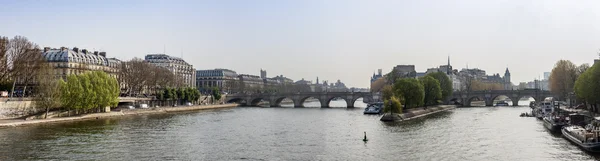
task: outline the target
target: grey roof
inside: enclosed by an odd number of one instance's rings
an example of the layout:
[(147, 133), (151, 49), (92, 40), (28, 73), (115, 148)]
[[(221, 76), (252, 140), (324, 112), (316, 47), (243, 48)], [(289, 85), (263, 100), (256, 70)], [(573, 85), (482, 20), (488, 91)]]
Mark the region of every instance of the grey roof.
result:
[(105, 57), (100, 55), (96, 52), (93, 53), (91, 52), (84, 53), (83, 51), (67, 49), (50, 49), (42, 53), (43, 57), (49, 62), (68, 62), (83, 63), (87, 64), (96, 65), (108, 66), (109, 62), (108, 61)]
[(163, 62), (167, 61), (166, 62), (172, 63), (183, 64), (190, 65), (182, 59), (178, 57), (171, 56), (164, 54), (149, 54), (145, 56), (145, 60), (154, 63)]

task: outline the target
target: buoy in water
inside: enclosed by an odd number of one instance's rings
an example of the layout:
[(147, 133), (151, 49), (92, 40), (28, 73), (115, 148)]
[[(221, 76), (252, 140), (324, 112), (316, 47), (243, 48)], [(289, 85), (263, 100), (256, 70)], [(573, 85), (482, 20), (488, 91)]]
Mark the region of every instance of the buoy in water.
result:
[(366, 142), (368, 141), (366, 134), (366, 132), (364, 132), (364, 137), (363, 141)]

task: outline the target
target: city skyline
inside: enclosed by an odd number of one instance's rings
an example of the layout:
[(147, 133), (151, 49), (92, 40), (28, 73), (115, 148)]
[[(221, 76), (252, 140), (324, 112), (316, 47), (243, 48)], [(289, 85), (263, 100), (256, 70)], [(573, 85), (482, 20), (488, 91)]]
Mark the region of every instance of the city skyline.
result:
[(595, 1), (584, 1), (577, 3), (554, 1), (540, 1), (529, 3), (514, 0), (501, 3), (473, 1), (448, 2), (442, 1), (394, 1), (390, 2), (344, 1), (226, 1), (213, 2), (201, 1), (82, 1), (4, 1), (0, 7), (0, 21), (5, 22), (0, 28), (0, 35), (10, 37), (17, 35), (25, 36), (42, 47), (77, 47), (83, 49), (104, 51), (122, 60), (128, 60), (134, 57), (142, 58), (148, 54), (163, 53), (184, 59), (198, 69), (227, 68), (246, 74), (259, 75), (260, 68), (269, 71), (269, 77), (281, 75), (297, 80), (313, 80), (317, 77), (331, 82), (340, 79), (349, 87), (369, 87), (369, 76), (378, 69), (388, 72), (396, 65), (415, 65), (418, 72), (445, 64), (449, 55), (454, 69), (477, 68), (484, 70), (489, 74), (502, 73), (508, 67), (511, 72), (513, 85), (543, 77), (543, 72), (549, 72), (556, 61), (563, 59), (570, 60), (578, 65), (584, 63), (592, 64), (600, 47), (600, 30), (599, 11), (589, 7), (600, 5)]

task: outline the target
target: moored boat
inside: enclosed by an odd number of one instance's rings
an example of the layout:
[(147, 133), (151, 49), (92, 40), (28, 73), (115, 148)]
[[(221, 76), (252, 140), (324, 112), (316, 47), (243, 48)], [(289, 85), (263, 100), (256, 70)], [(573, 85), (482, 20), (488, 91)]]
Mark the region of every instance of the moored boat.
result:
[[(578, 114), (570, 115), (570, 125), (563, 127), (561, 131), (564, 137), (568, 140), (572, 142), (580, 147), (585, 150), (591, 152), (600, 152), (600, 129), (598, 120), (594, 119), (589, 119), (590, 117)], [(585, 124), (585, 127), (581, 126)], [(586, 121), (591, 120), (593, 121)]]
[(537, 118), (541, 120), (546, 116), (554, 112), (554, 108), (553, 107), (552, 102), (546, 101), (542, 102), (540, 102), (538, 107), (535, 108), (533, 112), (536, 117)]
[(535, 108), (536, 106), (536, 102), (535, 101), (531, 101), (529, 105), (530, 108)]
[(559, 132), (563, 126), (567, 125), (567, 120), (565, 116), (550, 115), (543, 118), (544, 123), (542, 124), (551, 132)]
[(509, 106), (508, 102), (503, 100), (498, 102), (497, 101), (496, 106)]
[(365, 108), (364, 114), (379, 114), (383, 113), (383, 103), (381, 102), (378, 102), (370, 104)]

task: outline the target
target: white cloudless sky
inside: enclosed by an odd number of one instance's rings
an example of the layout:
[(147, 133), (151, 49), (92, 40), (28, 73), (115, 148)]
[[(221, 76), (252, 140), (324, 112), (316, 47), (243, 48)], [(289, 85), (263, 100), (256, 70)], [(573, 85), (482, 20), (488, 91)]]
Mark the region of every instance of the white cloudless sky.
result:
[(369, 77), (379, 68), (388, 73), (395, 65), (414, 64), (420, 73), (429, 68), (446, 64), (448, 55), (455, 70), (467, 67), (485, 69), (488, 74), (499, 73), (503, 75), (506, 68), (510, 70), (514, 84), (543, 76), (543, 72), (549, 72), (557, 60), (564, 59), (570, 60), (577, 64), (590, 63), (597, 59), (600, 46), (600, 1), (587, 0), (575, 1), (547, 0), (505, 0), (491, 1), (469, 0), (425, 0), (421, 1), (385, 0), (300, 0), (296, 1), (270, 0), (159, 1), (155, 0), (141, 1), (76, 1), (72, 0), (42, 1), (27, 0), (17, 1), (0, 1), (0, 35), (11, 37), (21, 34), (43, 47), (76, 47), (106, 51), (108, 56), (126, 60), (152, 53), (166, 53), (173, 56), (182, 57), (197, 69), (227, 68), (241, 73), (258, 75), (261, 68), (268, 71), (268, 76), (283, 75), (295, 80), (299, 79), (341, 81), (352, 87), (369, 87)]

